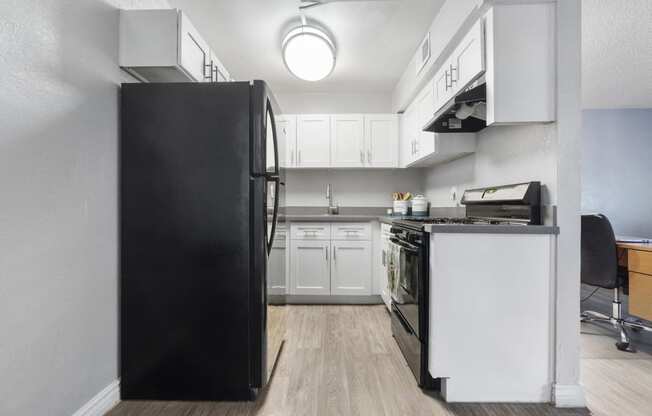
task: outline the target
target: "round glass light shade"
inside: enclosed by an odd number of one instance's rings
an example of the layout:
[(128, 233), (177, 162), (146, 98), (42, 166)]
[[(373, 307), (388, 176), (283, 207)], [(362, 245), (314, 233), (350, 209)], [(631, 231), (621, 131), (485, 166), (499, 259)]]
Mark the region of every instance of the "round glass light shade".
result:
[(314, 27), (303, 25), (292, 30), (287, 34), (282, 43), (283, 57), (286, 66), (292, 74), (301, 79), (308, 81), (318, 81), (326, 77), (333, 71), (335, 64), (335, 48), (333, 43), (326, 33)]

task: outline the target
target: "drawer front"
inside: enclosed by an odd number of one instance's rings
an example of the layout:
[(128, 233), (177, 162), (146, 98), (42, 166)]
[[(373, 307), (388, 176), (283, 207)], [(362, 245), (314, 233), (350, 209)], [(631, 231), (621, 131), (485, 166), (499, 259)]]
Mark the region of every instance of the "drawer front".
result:
[(652, 252), (636, 250), (629, 249), (627, 258), (628, 268), (630, 271), (645, 274), (652, 275)]
[(291, 223), (291, 238), (299, 240), (331, 240), (331, 224), (327, 223)]
[(629, 314), (648, 320), (652, 320), (652, 276), (647, 275), (634, 272), (629, 272)]
[(371, 240), (371, 223), (340, 223), (338, 224), (332, 224), (332, 240), (348, 240), (367, 241)]

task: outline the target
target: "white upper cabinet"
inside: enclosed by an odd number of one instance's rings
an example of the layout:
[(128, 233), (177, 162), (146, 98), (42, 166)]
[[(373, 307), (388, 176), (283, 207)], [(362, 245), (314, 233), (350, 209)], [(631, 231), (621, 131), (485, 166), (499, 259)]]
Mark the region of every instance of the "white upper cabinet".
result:
[(398, 117), (393, 114), (378, 114), (374, 115), (364, 115), (364, 122), (365, 150), (361, 158), (366, 161), (366, 166), (377, 168), (394, 168), (399, 166), (399, 134)]
[(554, 121), (556, 117), (556, 95), (555, 91), (556, 79), (556, 40), (555, 36), (556, 18), (556, 3), (548, 3), (495, 5), (487, 14), (485, 19), (486, 45), (487, 125), (500, 125), (548, 122)]
[(210, 48), (184, 13), (179, 12), (179, 63), (182, 69), (189, 73), (192, 78), (198, 82), (205, 82), (211, 80), (211, 67)]
[(415, 102), (407, 108), (402, 116), (400, 134), (401, 162), (401, 167), (407, 167), (417, 159), (417, 143), (419, 135), (419, 131), (417, 125), (418, 108)]
[(485, 70), (485, 59), (484, 34), (482, 21), (480, 19), (472, 28), (453, 52), (449, 58), (436, 73), (433, 79), (434, 110), (433, 115), (459, 92), (481, 76)]
[(276, 127), (278, 136), (280, 152), (279, 150), (280, 164), (283, 167), (296, 167), (296, 149), (297, 145), (296, 140), (296, 116), (292, 115), (281, 115), (276, 117)]
[(330, 140), (331, 162), (331, 167), (363, 167), (365, 162), (364, 122), (363, 116), (359, 114), (345, 114), (341, 115), (331, 115), (331, 136)]
[(433, 84), (431, 80), (422, 91), (417, 100), (418, 118), (416, 122), (417, 126), (418, 134), (416, 154), (416, 160), (427, 156), (435, 152), (435, 134), (431, 132), (427, 132), (423, 131), (423, 128), (434, 115), (435, 109), (433, 90)]
[(453, 94), (467, 87), (473, 81), (485, 72), (484, 45), (484, 34), (482, 21), (478, 21), (473, 27), (454, 51), (449, 64), (449, 68)]
[(232, 80), (231, 76), (219, 59), (213, 51), (211, 51), (210, 60), (210, 80), (213, 82), (228, 82)]
[(153, 9), (151, 10), (120, 10), (119, 47), (119, 65), (137, 78), (149, 82), (205, 82), (225, 80), (232, 80), (230, 75), (212, 52), (209, 45), (193, 25), (186, 14), (177, 9)]
[(330, 147), (331, 127), (329, 115), (297, 115), (297, 162), (296, 167), (305, 168), (325, 168), (330, 167)]
[(435, 112), (439, 110), (443, 106), (453, 97), (453, 91), (450, 86), (450, 69), (445, 64), (436, 74), (433, 80), (433, 92)]
[(424, 132), (423, 128), (434, 115), (435, 109), (435, 80), (428, 83), (415, 100), (406, 110), (403, 116), (401, 131), (402, 167), (422, 167), (453, 160), (474, 152), (476, 148), (476, 135), (472, 133), (438, 133)]
[(284, 166), (290, 168), (399, 168), (399, 120), (397, 114), (339, 114), (327, 115), (314, 114), (312, 115), (286, 115), (277, 117), (277, 129), (280, 135), (285, 137), (285, 157)]

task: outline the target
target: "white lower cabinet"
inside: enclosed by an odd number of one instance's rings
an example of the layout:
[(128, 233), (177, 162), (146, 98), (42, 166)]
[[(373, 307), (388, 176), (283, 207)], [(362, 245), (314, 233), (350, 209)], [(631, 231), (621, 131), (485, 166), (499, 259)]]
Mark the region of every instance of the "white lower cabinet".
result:
[[(291, 231), (290, 270), (290, 294), (297, 295), (347, 295), (368, 296), (372, 294), (372, 256), (371, 227), (370, 223), (293, 223), (290, 227)], [(329, 232), (319, 232), (326, 229)], [(330, 232), (332, 228), (332, 239)]]
[(286, 265), (287, 249), (286, 236), (287, 234), (285, 228), (279, 227), (277, 230), (268, 260), (268, 294), (273, 295), (284, 295), (287, 290), (286, 278), (287, 274)]
[(369, 241), (333, 241), (331, 244), (332, 251), (331, 268), (331, 294), (336, 295), (370, 295), (372, 278), (371, 267), (371, 245)]
[(330, 241), (302, 240), (295, 240), (291, 242), (291, 279), (293, 286), (293, 294), (304, 295), (327, 295), (331, 293), (330, 276)]

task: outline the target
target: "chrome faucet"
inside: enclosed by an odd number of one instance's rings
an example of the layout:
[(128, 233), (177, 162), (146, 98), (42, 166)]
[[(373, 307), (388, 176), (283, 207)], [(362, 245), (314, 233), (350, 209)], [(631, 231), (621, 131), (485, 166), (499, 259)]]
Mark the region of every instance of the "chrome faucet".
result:
[(334, 205), (333, 200), (332, 184), (328, 184), (326, 190), (326, 200), (327, 198), (329, 202), (328, 209), (328, 214), (331, 215), (337, 215), (339, 212), (339, 207), (338, 205)]

